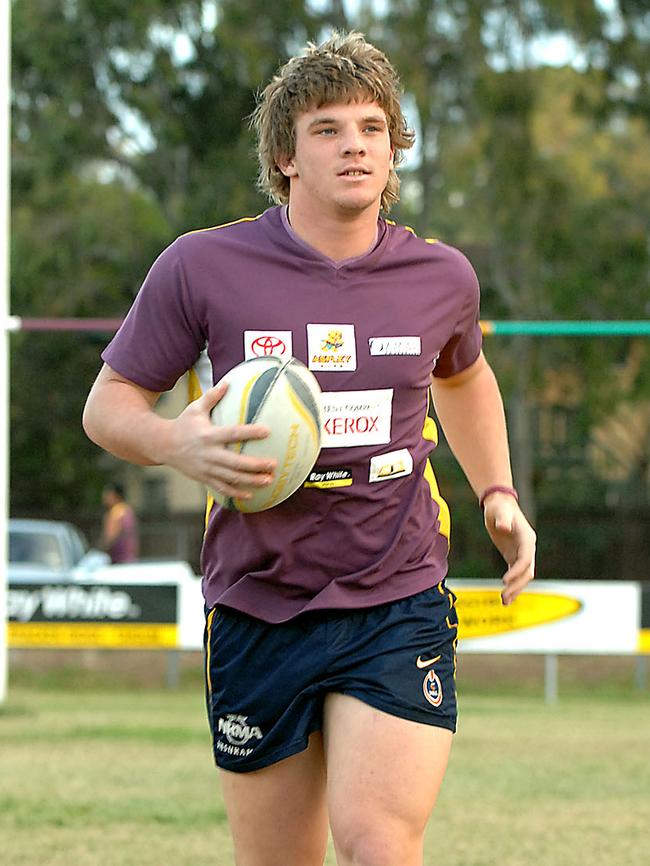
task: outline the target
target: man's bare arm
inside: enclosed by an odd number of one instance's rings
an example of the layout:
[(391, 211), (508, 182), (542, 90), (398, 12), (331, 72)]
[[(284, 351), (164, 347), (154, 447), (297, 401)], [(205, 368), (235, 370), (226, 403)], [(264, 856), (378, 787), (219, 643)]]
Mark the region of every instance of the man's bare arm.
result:
[(249, 498), (247, 488), (265, 486), (273, 481), (274, 460), (258, 459), (239, 454), (226, 448), (230, 443), (267, 437), (269, 430), (262, 425), (214, 426), (209, 413), (226, 391), (226, 385), (215, 386), (191, 404), (175, 419), (165, 419), (155, 413), (155, 406), (161, 394), (146, 389), (127, 379), (105, 364), (89, 393), (83, 415), (83, 428), (91, 440), (119, 458), (141, 465), (167, 465), (225, 495), (240, 498)]
[[(502, 399), (494, 373), (481, 352), (476, 362), (464, 371), (447, 379), (433, 378), (431, 389), (435, 409), (450, 447), (478, 497), (492, 485), (512, 486), (512, 478), (505, 416)], [(484, 517), (486, 528), (493, 542), (502, 554), (509, 567), (503, 578), (505, 586), (502, 596), (505, 604), (510, 604), (534, 576), (534, 566), (536, 535), (513, 497), (504, 492), (494, 492), (484, 499)]]

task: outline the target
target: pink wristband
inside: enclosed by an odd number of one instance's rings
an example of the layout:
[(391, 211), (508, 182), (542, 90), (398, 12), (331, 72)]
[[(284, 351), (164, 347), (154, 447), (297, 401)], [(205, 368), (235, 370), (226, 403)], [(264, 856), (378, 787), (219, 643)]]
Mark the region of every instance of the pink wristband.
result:
[(493, 493), (503, 493), (511, 496), (518, 502), (518, 494), (515, 488), (508, 486), (495, 484), (487, 487), (483, 492), (479, 498), (479, 507), (483, 508), (486, 498)]

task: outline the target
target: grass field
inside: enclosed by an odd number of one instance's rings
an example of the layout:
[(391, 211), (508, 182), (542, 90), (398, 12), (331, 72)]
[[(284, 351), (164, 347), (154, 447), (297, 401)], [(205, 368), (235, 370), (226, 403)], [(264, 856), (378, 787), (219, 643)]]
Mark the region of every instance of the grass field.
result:
[[(0, 861), (7, 866), (230, 866), (233, 861), (225, 814), (211, 757), (198, 675), (185, 677), (176, 691), (147, 687), (107, 672), (67, 672), (45, 676), (19, 671), (12, 676), (9, 699), (0, 710)], [(511, 677), (504, 661), (464, 663), (461, 658), (461, 722), (443, 791), (428, 830), (425, 866), (646, 866), (650, 861), (650, 701), (647, 693), (635, 691), (629, 669), (597, 676), (598, 659), (587, 662), (583, 671), (565, 673), (559, 703), (544, 705), (537, 670)]]

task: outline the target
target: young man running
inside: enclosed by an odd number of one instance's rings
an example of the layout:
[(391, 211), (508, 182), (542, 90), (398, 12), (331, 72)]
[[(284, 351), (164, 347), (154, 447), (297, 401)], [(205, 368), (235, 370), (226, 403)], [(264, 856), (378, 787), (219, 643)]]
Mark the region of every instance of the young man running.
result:
[(206, 667), (209, 719), (239, 866), (314, 866), (323, 862), (330, 826), (339, 866), (415, 866), (422, 863), (423, 835), (446, 768), (456, 717), (454, 678), (457, 622), (453, 595), (446, 587), (449, 520), (428, 461), (436, 430), (427, 413), (429, 394), (448, 440), (484, 510), (486, 529), (507, 562), (502, 600), (509, 605), (533, 577), (535, 535), (518, 506), (512, 482), (503, 407), (496, 380), (481, 351), (478, 284), (471, 266), (459, 251), (417, 235), (379, 216), (399, 197), (395, 165), (414, 140), (400, 109), (398, 77), (386, 57), (358, 34), (337, 35), (286, 63), (263, 91), (255, 116), (262, 186), (278, 204), (257, 217), (181, 236), (156, 260), (122, 328), (102, 355), (105, 363), (90, 394), (83, 421), (89, 437), (119, 457), (141, 464), (166, 464), (230, 497), (273, 482), (274, 463), (238, 455), (224, 445), (268, 434), (260, 425), (214, 428), (209, 415), (225, 388), (209, 387), (173, 421), (155, 415), (155, 401), (207, 351), (213, 384), (232, 366), (273, 346), (273, 354), (298, 357), (315, 373), (324, 392), (325, 437), (316, 470), (296, 495), (269, 511), (246, 515), (212, 505), (202, 555), (206, 609)]

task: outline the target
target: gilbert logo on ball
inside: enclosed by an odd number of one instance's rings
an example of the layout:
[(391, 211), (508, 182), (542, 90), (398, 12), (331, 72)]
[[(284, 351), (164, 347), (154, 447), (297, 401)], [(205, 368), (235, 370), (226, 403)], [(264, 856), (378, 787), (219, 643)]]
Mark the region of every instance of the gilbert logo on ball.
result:
[(292, 357), (286, 360), (273, 356), (249, 359), (231, 369), (221, 380), (230, 383), (227, 392), (211, 412), (212, 422), (220, 426), (258, 423), (266, 425), (271, 432), (267, 438), (232, 444), (228, 447), (248, 456), (263, 458), (273, 458), (278, 462), (273, 483), (262, 489), (251, 488), (252, 499), (234, 499), (214, 491), (215, 500), (227, 508), (248, 513), (263, 511), (273, 507), (289, 497), (302, 485), (315, 463), (321, 448), (322, 423), (321, 390), (315, 377), (300, 361)]

